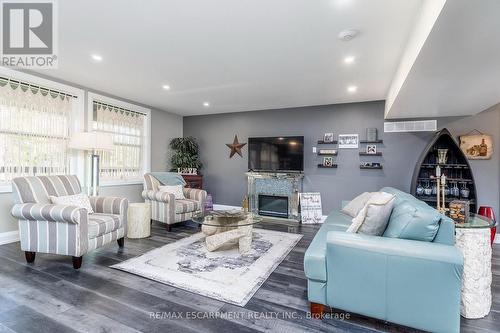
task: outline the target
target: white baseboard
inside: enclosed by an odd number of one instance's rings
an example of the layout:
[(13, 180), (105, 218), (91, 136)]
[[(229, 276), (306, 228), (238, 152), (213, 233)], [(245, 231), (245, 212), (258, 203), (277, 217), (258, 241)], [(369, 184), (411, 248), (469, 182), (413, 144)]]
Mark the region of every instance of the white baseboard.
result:
[(0, 233), (0, 245), (11, 243), (19, 241), (19, 234), (18, 230), (13, 231)]

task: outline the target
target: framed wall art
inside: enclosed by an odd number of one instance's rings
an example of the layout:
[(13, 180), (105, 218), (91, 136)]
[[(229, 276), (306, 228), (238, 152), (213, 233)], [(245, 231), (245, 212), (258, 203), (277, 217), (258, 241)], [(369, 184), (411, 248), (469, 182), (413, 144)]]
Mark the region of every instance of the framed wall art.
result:
[(356, 150), (359, 146), (359, 135), (357, 134), (339, 134), (338, 137), (338, 147), (341, 148), (356, 148)]
[[(459, 137), (460, 143), (460, 148), (468, 159), (475, 160), (480, 160), (491, 159), (493, 152), (493, 143), (492, 136), (481, 132), (477, 130), (475, 130)], [(475, 132), (477, 134), (471, 134)]]

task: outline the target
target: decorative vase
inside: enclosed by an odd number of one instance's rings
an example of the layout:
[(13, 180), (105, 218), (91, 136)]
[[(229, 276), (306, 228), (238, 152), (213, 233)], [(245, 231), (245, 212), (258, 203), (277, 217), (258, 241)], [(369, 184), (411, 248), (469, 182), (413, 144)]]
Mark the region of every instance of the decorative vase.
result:
[[(487, 217), (496, 222), (496, 220), (493, 208), (488, 206), (480, 206), (478, 213), (479, 215)], [(491, 228), (491, 245), (493, 244), (496, 234), (496, 223), (495, 226)]]
[(417, 188), (416, 187), (416, 192), (417, 196), (422, 196), (424, 193), (424, 188), (419, 181)]
[(431, 187), (428, 187), (424, 188), (424, 194), (427, 196), (431, 196), (432, 194), (432, 189)]
[(437, 186), (435, 183), (432, 188), (432, 195), (437, 195)]
[(205, 212), (209, 212), (213, 211), (213, 202), (212, 195), (208, 193), (204, 204), (204, 210)]
[(438, 149), (438, 156), (437, 158), (438, 164), (446, 164), (447, 161), (447, 157), (448, 149)]
[(467, 198), (465, 199), (469, 198), (470, 192), (470, 190), (466, 187), (465, 183), (460, 191), (460, 194), (462, 198)]

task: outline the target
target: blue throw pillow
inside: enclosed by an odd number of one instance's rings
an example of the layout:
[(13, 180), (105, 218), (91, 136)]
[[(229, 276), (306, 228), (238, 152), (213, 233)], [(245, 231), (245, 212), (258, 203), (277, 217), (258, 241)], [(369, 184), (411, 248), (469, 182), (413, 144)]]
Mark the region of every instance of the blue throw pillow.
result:
[(168, 186), (180, 185), (185, 186), (186, 184), (185, 180), (183, 179), (182, 175), (179, 174), (174, 172), (151, 172), (150, 174), (154, 177), (163, 185), (170, 185)]
[(404, 201), (395, 206), (392, 213), (387, 227), (383, 235), (385, 237), (406, 239), (432, 242), (438, 232), (441, 215), (438, 211), (431, 207), (426, 205), (416, 204), (414, 202)]

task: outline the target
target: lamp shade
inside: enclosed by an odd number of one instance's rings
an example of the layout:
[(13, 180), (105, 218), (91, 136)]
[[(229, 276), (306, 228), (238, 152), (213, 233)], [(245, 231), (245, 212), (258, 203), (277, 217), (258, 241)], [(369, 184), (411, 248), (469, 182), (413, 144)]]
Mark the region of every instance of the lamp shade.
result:
[(110, 150), (114, 149), (114, 145), (112, 135), (107, 133), (91, 132), (78, 132), (73, 135), (70, 140), (69, 144), (69, 148), (80, 150)]

